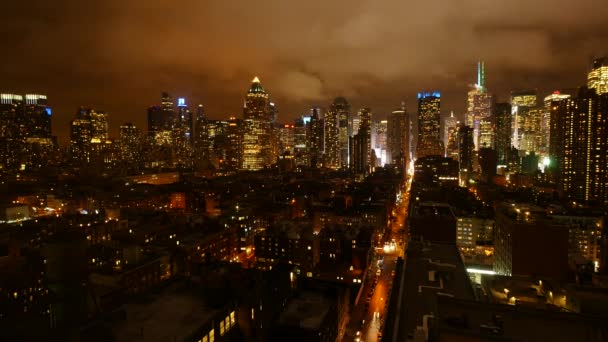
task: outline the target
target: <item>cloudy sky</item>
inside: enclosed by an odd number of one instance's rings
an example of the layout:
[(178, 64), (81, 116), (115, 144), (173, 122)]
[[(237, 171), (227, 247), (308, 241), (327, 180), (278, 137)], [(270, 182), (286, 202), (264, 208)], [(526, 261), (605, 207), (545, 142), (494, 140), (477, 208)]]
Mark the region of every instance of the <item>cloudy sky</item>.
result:
[(463, 116), (468, 86), (475, 81), (476, 60), (485, 59), (488, 89), (504, 101), (511, 89), (538, 88), (542, 94), (556, 88), (573, 87), (584, 84), (587, 70), (593, 57), (608, 54), (608, 6), (605, 0), (482, 0), (457, 0), (414, 1), (406, 0), (295, 1), (275, 0), (243, 1), (188, 0), (184, 1), (132, 0), (75, 1), (71, 0), (35, 1), (21, 0), (3, 4), (0, 14), (0, 33), (2, 49), (0, 56), (0, 92), (34, 92), (47, 94), (54, 109), (54, 132), (65, 142), (69, 121), (79, 106), (85, 105), (109, 112), (113, 134), (121, 123), (130, 121), (146, 130), (146, 108), (160, 101), (160, 91), (167, 90), (175, 96), (185, 96), (191, 104), (204, 103), (211, 118), (223, 118), (241, 114), (243, 97), (252, 78), (257, 75), (280, 109), (280, 121), (290, 121), (312, 105), (327, 106), (335, 96), (344, 95), (355, 108), (370, 106), (378, 119), (405, 100), (410, 111), (414, 113), (416, 91), (438, 89), (443, 93), (442, 112)]

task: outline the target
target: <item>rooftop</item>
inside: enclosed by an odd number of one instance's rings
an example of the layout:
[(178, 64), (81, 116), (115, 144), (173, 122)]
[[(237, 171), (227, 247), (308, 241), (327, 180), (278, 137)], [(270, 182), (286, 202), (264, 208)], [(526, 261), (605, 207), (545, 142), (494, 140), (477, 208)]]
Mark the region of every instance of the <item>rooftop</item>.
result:
[(126, 314), (126, 320), (119, 325), (116, 330), (117, 341), (181, 341), (187, 339), (216, 314), (216, 311), (206, 306), (201, 297), (191, 288), (187, 288), (183, 283), (174, 283), (161, 293), (154, 296), (145, 301), (129, 303), (124, 306)]
[(450, 297), (468, 299), (474, 299), (474, 294), (469, 277), (462, 262), (457, 248), (454, 244), (432, 243), (411, 240), (409, 244), (406, 259), (404, 294), (401, 311), (401, 322), (399, 322), (399, 335), (404, 341), (406, 336), (414, 332), (418, 326), (423, 326), (423, 316), (437, 312), (437, 297)]
[(329, 310), (329, 303), (325, 297), (321, 293), (307, 292), (303, 292), (296, 298), (290, 300), (285, 310), (279, 319), (280, 323), (285, 325), (294, 326), (309, 330), (315, 330), (319, 329)]

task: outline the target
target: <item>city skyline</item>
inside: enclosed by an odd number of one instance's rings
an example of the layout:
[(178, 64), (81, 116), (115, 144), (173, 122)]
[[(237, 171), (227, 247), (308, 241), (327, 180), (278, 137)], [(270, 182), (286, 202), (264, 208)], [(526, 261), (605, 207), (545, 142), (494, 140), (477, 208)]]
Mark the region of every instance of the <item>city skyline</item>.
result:
[[(444, 117), (453, 109), (460, 120), (467, 104), (462, 99), (475, 79), (471, 71), (478, 59), (486, 61), (487, 85), (499, 102), (506, 102), (510, 90), (538, 88), (540, 94), (548, 94), (555, 89), (584, 84), (593, 57), (605, 56), (606, 30), (601, 23), (607, 12), (598, 0), (575, 5), (562, 0), (529, 4), (517, 1), (499, 5), (479, 4), (472, 1), (456, 4), (425, 5), (390, 2), (379, 8), (370, 4), (333, 2), (319, 14), (316, 4), (293, 4), (289, 6), (275, 2), (239, 5), (185, 3), (180, 5), (152, 5), (134, 15), (137, 4), (116, 6), (113, 2), (93, 4), (80, 12), (61, 2), (54, 4), (54, 17), (44, 19), (45, 5), (13, 4), (2, 14), (7, 50), (0, 72), (0, 91), (11, 93), (39, 93), (48, 95), (55, 117), (54, 132), (65, 144), (69, 121), (80, 106), (94, 107), (110, 114), (111, 135), (117, 136), (119, 125), (128, 121), (144, 128), (146, 108), (157, 102), (159, 92), (164, 91), (204, 104), (210, 117), (226, 119), (240, 112), (240, 97), (255, 74), (272, 90), (282, 118), (289, 122), (315, 105), (327, 107), (333, 98), (344, 95), (355, 108), (369, 106), (383, 119), (403, 100), (409, 109), (415, 106), (415, 94), (422, 89), (439, 89), (443, 94)], [(527, 47), (524, 55), (514, 45)], [(568, 35), (562, 32), (563, 24), (568, 27)], [(43, 58), (33, 51), (46, 51)], [(453, 13), (467, 13), (464, 19)], [(80, 34), (73, 29), (87, 27)], [(11, 13), (28, 13), (16, 17)]]

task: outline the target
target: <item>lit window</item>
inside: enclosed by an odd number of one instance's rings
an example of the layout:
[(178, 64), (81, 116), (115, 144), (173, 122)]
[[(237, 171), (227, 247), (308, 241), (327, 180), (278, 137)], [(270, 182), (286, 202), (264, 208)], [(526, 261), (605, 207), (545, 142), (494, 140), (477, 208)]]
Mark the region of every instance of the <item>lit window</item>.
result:
[(221, 322), (220, 320), (220, 335), (223, 336), (225, 332), (225, 327), (223, 319)]
[(213, 329), (209, 332), (208, 336), (209, 334), (209, 342), (214, 342), (214, 329)]
[(230, 313), (230, 322), (232, 326), (234, 326), (236, 322), (235, 321), (235, 313), (234, 311)]

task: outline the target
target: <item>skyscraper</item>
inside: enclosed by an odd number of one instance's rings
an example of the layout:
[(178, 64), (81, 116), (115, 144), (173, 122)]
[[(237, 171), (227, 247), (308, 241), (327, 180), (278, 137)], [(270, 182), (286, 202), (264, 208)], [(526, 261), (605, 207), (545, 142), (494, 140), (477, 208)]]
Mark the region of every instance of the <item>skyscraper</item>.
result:
[(309, 147), (307, 143), (308, 139), (308, 133), (310, 129), (311, 120), (311, 116), (303, 116), (295, 120), (293, 134), (294, 137), (293, 142), (293, 151), (295, 164), (298, 166), (310, 166), (310, 158)]
[(148, 137), (151, 143), (157, 146), (170, 146), (173, 141), (173, 130), (175, 119), (175, 115), (173, 107), (173, 101), (171, 96), (166, 92), (161, 93), (161, 106), (153, 106), (148, 108)]
[(0, 94), (0, 169), (5, 170), (14, 170), (20, 167), (20, 162), (19, 158), (22, 150), (22, 139), (20, 135), (19, 118), (23, 113), (23, 96), (14, 94)]
[(495, 127), (495, 148), (497, 156), (497, 161), (498, 165), (507, 165), (507, 158), (511, 145), (511, 139), (512, 135), (511, 126), (512, 122), (511, 115), (511, 105), (508, 103), (495, 103), (493, 108)]
[(349, 128), (350, 106), (344, 97), (339, 97), (334, 100), (326, 114), (324, 119), (325, 131), (325, 166), (336, 169), (349, 166)]
[(544, 98), (544, 106), (541, 119), (540, 128), (540, 145), (538, 151), (543, 156), (551, 156), (549, 151), (550, 147), (551, 136), (551, 116), (552, 106), (555, 101), (559, 102), (559, 101), (570, 97), (572, 95), (563, 93), (557, 90)]
[(406, 170), (410, 159), (410, 138), (411, 128), (409, 116), (406, 111), (405, 103), (402, 103), (400, 108), (393, 111), (390, 115), (388, 121), (387, 134), (389, 155), (391, 163), (400, 167)]
[(243, 120), (232, 117), (228, 121), (228, 125), (226, 130), (226, 134), (228, 142), (228, 148), (223, 166), (227, 171), (235, 171), (242, 169), (242, 165), (243, 159), (242, 160), (243, 144)]
[(491, 120), (492, 96), (488, 94), (485, 84), (485, 66), (484, 62), (478, 62), (477, 69), (477, 82), (468, 93), (467, 110), (465, 117), (465, 124), (473, 128), (473, 135), (475, 151), (478, 151), (481, 146), (491, 147), (493, 144), (493, 133)]
[(454, 131), (457, 126), (458, 120), (454, 117), (454, 113), (455, 112), (451, 111), (450, 115), (451, 116), (444, 119), (443, 130), (443, 134), (442, 138), (444, 146), (446, 150), (445, 156), (448, 157), (447, 153), (447, 149), (449, 145), (449, 143), (450, 131)]
[(310, 160), (310, 166), (314, 168), (319, 166), (323, 162), (324, 148), (324, 122), (320, 108), (315, 107), (310, 110), (310, 122), (307, 128), (307, 148)]
[(120, 158), (122, 162), (129, 166), (136, 166), (136, 163), (140, 161), (141, 157), (141, 130), (137, 128), (134, 124), (130, 123), (125, 123), (120, 126), (119, 138), (120, 142), (119, 146), (120, 154)]
[(199, 104), (197, 108), (196, 115), (194, 122), (194, 138), (193, 142), (194, 148), (194, 161), (198, 167), (204, 169), (210, 167), (210, 142), (208, 128), (208, 122), (203, 105)]
[[(512, 125), (512, 143), (515, 148), (522, 149), (522, 139), (524, 138), (526, 129), (526, 119), (530, 123), (533, 119), (528, 117), (529, 111), (537, 106), (537, 91), (535, 90), (527, 90), (511, 92)], [(529, 123), (527, 127), (531, 127)]]
[(608, 112), (608, 94), (598, 95), (595, 90), (582, 87), (575, 98), (560, 100), (558, 106), (559, 115), (564, 127), (563, 134), (563, 162), (561, 166), (561, 178), (564, 192), (573, 200), (582, 201), (596, 201), (604, 204), (608, 199), (608, 122), (607, 118)]
[(460, 173), (460, 186), (467, 186), (470, 179), (472, 174), (472, 168), (474, 153), (474, 144), (473, 137), (474, 131), (472, 127), (463, 124), (459, 127), (458, 136), (459, 163)]
[(271, 112), (269, 96), (262, 86), (259, 79), (255, 77), (246, 96), (244, 106), (244, 118), (243, 159), (242, 167), (246, 170), (259, 170), (270, 166), (274, 161), (272, 158), (272, 151), (273, 147), (271, 143), (273, 112)]
[(545, 98), (545, 106), (549, 106), (550, 113), (549, 126), (550, 126), (548, 154), (549, 156), (549, 169), (555, 171), (556, 181), (561, 182), (561, 171), (564, 164), (564, 135), (566, 127), (565, 126), (565, 114), (570, 111), (574, 101), (567, 102), (563, 102), (571, 97), (571, 95), (560, 96), (552, 96)]
[(608, 93), (608, 57), (603, 57), (594, 60), (592, 66), (592, 70), (588, 74), (588, 81), (587, 85), (589, 89), (594, 89), (598, 95)]
[(185, 98), (178, 98), (177, 115), (174, 122), (173, 129), (173, 146), (175, 159), (174, 162), (178, 165), (189, 168), (193, 166), (193, 137), (194, 125), (192, 113), (187, 105)]
[(380, 161), (378, 165), (383, 166), (390, 162), (389, 157), (387, 137), (388, 125), (388, 120), (373, 121), (371, 140), (371, 148), (374, 150), (376, 158)]
[(424, 92), (418, 93), (418, 131), (417, 158), (419, 158), (430, 155), (436, 155), (440, 156), (444, 154), (441, 138), (440, 104), (441, 92), (436, 91), (434, 92)]

